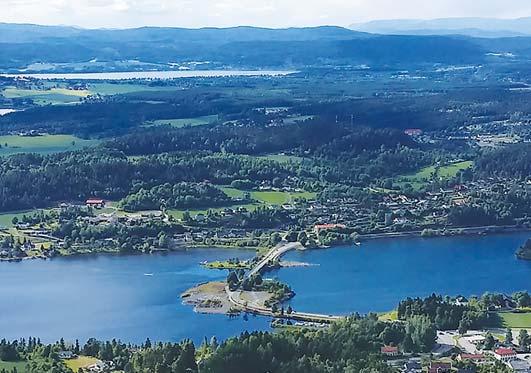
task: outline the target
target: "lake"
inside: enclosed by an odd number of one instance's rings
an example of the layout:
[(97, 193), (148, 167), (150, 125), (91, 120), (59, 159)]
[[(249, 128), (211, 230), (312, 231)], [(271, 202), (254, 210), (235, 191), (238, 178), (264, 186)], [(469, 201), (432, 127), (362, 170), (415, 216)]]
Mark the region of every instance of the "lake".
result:
[(254, 252), (218, 249), (197, 249), (192, 251), (174, 253), (166, 255), (126, 256), (98, 256), (71, 258), (59, 258), (48, 261), (33, 260), (16, 263), (0, 263), (0, 338), (14, 339), (24, 336), (38, 336), (46, 341), (55, 341), (62, 337), (68, 340), (79, 338), (82, 342), (91, 337), (106, 339), (119, 338), (123, 340), (139, 343), (149, 337), (153, 340), (174, 341), (190, 338), (199, 343), (205, 336), (223, 338), (238, 334), (246, 329), (269, 329), (269, 319), (250, 316), (246, 322), (242, 317), (231, 319), (224, 315), (195, 314), (192, 307), (181, 304), (180, 293), (202, 282), (222, 279), (226, 276), (225, 272), (206, 269), (199, 265), (200, 261), (238, 257), (244, 259), (254, 256)]
[(188, 78), (213, 77), (257, 76), (284, 76), (294, 73), (295, 71), (254, 70), (180, 70), (178, 71), (144, 71), (122, 72), (81, 73), (56, 73), (0, 74), (0, 77), (20, 77), (49, 80), (124, 80), (133, 79), (165, 79)]
[[(219, 249), (197, 249), (165, 255), (125, 256), (98, 256), (56, 259), (49, 261), (27, 261), (16, 263), (0, 263), (0, 337), (11, 339), (36, 335), (47, 341), (53, 341), (63, 337), (68, 340), (78, 338), (83, 341), (90, 337), (103, 339), (118, 338), (129, 342), (143, 342), (147, 336), (153, 340), (176, 341), (189, 337), (198, 343), (206, 336), (216, 335), (220, 340), (247, 330), (269, 330), (269, 319), (251, 316), (246, 321), (241, 317), (230, 319), (223, 315), (194, 314), (192, 307), (181, 304), (180, 293), (201, 282), (223, 279), (225, 272), (205, 269), (198, 264), (202, 261), (238, 257), (242, 259), (253, 257), (254, 252)], [(288, 253), (285, 259), (319, 264), (318, 266), (285, 268), (269, 273), (266, 277), (276, 277), (291, 285), (297, 294), (290, 302), (295, 309), (311, 312), (346, 314), (353, 312), (386, 311), (393, 309), (400, 300), (408, 296), (425, 296), (435, 292), (452, 295), (481, 294), (486, 291), (512, 292), (518, 290), (531, 290), (531, 262), (518, 261), (513, 253), (531, 234), (529, 232), (489, 236), (377, 240), (364, 243), (359, 247), (339, 247), (330, 249)]]
[(291, 286), (297, 294), (290, 302), (294, 309), (320, 313), (347, 314), (356, 311), (361, 313), (390, 311), (395, 308), (399, 301), (407, 297), (427, 296), (434, 292), (445, 295), (480, 295), (487, 291), (511, 293), (520, 290), (531, 290), (531, 262), (517, 260), (514, 254), (518, 247), (531, 237), (531, 232), (500, 235), (391, 239), (368, 241), (359, 246), (339, 247), (330, 249), (288, 253), (283, 259), (293, 261), (308, 262), (319, 266), (286, 268), (270, 273), (268, 277), (277, 277)]

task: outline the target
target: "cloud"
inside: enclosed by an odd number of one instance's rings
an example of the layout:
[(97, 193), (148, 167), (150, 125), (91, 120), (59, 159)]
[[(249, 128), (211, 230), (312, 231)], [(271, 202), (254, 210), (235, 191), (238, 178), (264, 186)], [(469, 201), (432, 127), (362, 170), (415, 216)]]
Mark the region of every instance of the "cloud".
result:
[(147, 25), (192, 27), (217, 26), (253, 25), (271, 27), (304, 26), (327, 24), (348, 25), (354, 22), (376, 19), (461, 17), (467, 16), (496, 17), (522, 17), (531, 15), (531, 4), (530, 0), (337, 0), (146, 0), (2, 0), (1, 22), (22, 22), (46, 24), (68, 24), (86, 27), (133, 27)]

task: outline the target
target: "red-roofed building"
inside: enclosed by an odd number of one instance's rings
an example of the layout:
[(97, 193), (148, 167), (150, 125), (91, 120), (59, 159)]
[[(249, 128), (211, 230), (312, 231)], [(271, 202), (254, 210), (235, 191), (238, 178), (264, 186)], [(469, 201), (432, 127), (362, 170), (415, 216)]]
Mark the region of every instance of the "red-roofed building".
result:
[(463, 353), (459, 355), (458, 355), (457, 359), (460, 361), (471, 361), (475, 363), (482, 363), (486, 361), (486, 356), (483, 354), (471, 354)]
[(398, 347), (394, 346), (384, 346), (382, 347), (381, 348), (381, 354), (387, 356), (398, 356), (399, 354), (399, 352)]
[(495, 358), (503, 362), (507, 362), (517, 358), (517, 356), (516, 351), (510, 348), (499, 348), (494, 351), (494, 354)]
[(446, 373), (451, 372), (452, 367), (452, 363), (436, 362), (431, 362), (429, 367), (428, 369), (428, 373)]
[(91, 198), (86, 200), (86, 206), (90, 207), (101, 208), (105, 207), (105, 201), (102, 199)]

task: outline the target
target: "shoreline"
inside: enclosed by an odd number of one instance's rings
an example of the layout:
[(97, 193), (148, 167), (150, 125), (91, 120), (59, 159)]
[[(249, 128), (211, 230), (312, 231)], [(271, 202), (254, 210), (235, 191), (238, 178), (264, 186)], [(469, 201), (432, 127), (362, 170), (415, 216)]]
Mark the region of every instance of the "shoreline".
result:
[[(447, 228), (435, 229), (428, 235), (423, 235), (424, 230), (400, 232), (377, 233), (363, 234), (358, 236), (358, 242), (374, 240), (383, 240), (397, 238), (401, 239), (414, 238), (423, 238), (427, 239), (463, 236), (475, 236), (479, 235), (484, 236), (502, 234), (531, 232), (531, 227), (512, 225), (507, 226), (487, 226), (456, 228)], [(136, 252), (130, 253), (121, 253), (117, 251), (86, 252), (82, 253), (74, 253), (66, 255), (57, 255), (53, 257), (39, 256), (35, 256), (19, 258), (0, 258), (0, 263), (6, 263), (19, 262), (33, 260), (51, 260), (59, 258), (78, 258), (94, 256), (132, 256), (155, 255), (164, 255), (191, 250), (200, 249), (210, 249), (227, 250), (250, 251), (257, 253), (264, 249), (259, 247), (246, 247), (214, 245), (184, 245), (173, 249), (159, 250), (149, 253)], [(326, 249), (345, 246), (355, 244), (355, 242), (335, 244), (328, 246), (320, 245), (314, 248), (306, 247), (307, 250), (318, 249)]]

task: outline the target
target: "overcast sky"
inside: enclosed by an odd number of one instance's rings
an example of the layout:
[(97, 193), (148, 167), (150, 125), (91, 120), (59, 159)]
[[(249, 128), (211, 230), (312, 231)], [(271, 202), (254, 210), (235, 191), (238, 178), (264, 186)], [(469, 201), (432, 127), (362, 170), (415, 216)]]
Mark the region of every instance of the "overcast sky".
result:
[(490, 17), (511, 18), (531, 16), (531, 0), (0, 0), (0, 22), (9, 22), (72, 25), (92, 28), (99, 27), (119, 28), (145, 26), (203, 27), (208, 26), (223, 27), (241, 25), (272, 27), (328, 25), (337, 25), (346, 26), (356, 22), (379, 19), (463, 17)]

